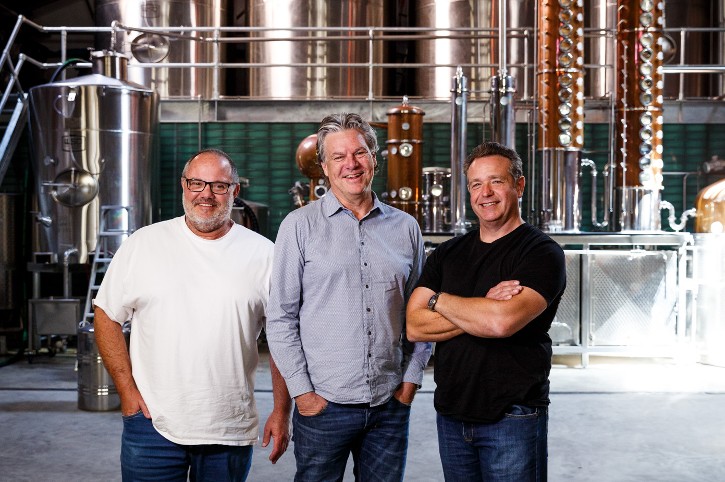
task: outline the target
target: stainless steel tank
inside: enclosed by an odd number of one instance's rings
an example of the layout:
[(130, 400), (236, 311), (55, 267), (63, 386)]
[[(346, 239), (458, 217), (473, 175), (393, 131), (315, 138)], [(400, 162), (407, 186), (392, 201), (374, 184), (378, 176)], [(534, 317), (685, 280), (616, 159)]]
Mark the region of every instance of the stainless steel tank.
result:
[[(121, 31), (116, 36), (114, 49), (128, 54), (131, 58), (129, 65), (129, 80), (156, 90), (162, 98), (193, 98), (212, 99), (222, 94), (223, 75), (220, 71), (215, 75), (214, 69), (206, 67), (162, 67), (166, 63), (211, 63), (215, 61), (213, 43), (186, 39), (193, 37), (213, 38), (213, 32), (192, 31), (176, 32), (177, 36), (165, 36), (155, 32)], [(115, 20), (128, 27), (151, 28), (176, 27), (221, 27), (226, 25), (227, 0), (197, 0), (191, 1), (157, 0), (96, 0), (96, 25), (107, 27)], [(96, 48), (100, 50), (111, 48), (109, 35), (98, 37)], [(148, 68), (138, 67), (144, 65), (156, 64), (160, 67)], [(219, 61), (223, 60), (224, 50), (219, 48)]]
[[(92, 323), (81, 323), (78, 329), (77, 354), (78, 382), (78, 409), (92, 411), (105, 411), (118, 410), (121, 406), (119, 394), (111, 377), (105, 368), (95, 338), (94, 327)], [(122, 329), (128, 350), (130, 340), (130, 324), (126, 323)]]
[[(474, 100), (488, 95), (491, 77), (496, 71), (499, 63), (498, 35), (495, 30), (484, 30), (498, 28), (498, 16), (499, 0), (423, 0), (416, 5), (416, 27), (436, 29), (426, 33), (437, 38), (418, 40), (416, 48), (416, 62), (441, 66), (420, 68), (416, 74), (416, 95), (427, 98), (449, 99), (450, 93), (450, 79), (456, 75), (456, 65), (482, 64), (478, 67), (463, 66), (463, 73), (469, 80), (470, 98)], [(531, 96), (533, 89), (533, 69), (523, 69), (524, 63), (533, 64), (535, 41), (533, 34), (534, 30), (535, 0), (510, 0), (505, 2), (507, 10), (507, 28), (518, 28), (509, 32), (506, 64), (508, 74), (515, 78), (520, 96)], [(451, 31), (450, 28), (471, 28), (466, 31)], [(528, 34), (528, 39), (524, 35), (524, 29)]]
[[(667, 14), (666, 21), (667, 28), (685, 28), (694, 30), (686, 33), (683, 40), (678, 33), (670, 33), (675, 48), (674, 57), (668, 64), (673, 65), (678, 64), (681, 58), (685, 64), (698, 65), (723, 65), (725, 61), (725, 54), (722, 43), (723, 32), (699, 31), (695, 29), (722, 28), (725, 11), (725, 0), (667, 0), (666, 5)], [(679, 98), (681, 89), (684, 98), (700, 97), (719, 97), (723, 95), (722, 74), (698, 74), (667, 74), (664, 88), (664, 97), (669, 98)]]
[[(101, 208), (106, 207), (106, 230), (134, 230), (151, 222), (151, 188), (153, 136), (158, 122), (158, 95), (148, 88), (109, 76), (96, 73), (72, 79), (30, 88), (30, 112), (32, 155), (39, 209), (37, 219), (42, 226), (47, 251), (55, 255), (58, 262), (66, 253), (76, 249), (79, 263), (87, 262), (89, 253), (95, 249), (99, 235)], [(113, 54), (98, 52), (93, 55), (96, 69), (103, 67), (105, 57)], [(108, 250), (113, 251), (121, 239), (108, 241)]]
[[(250, 63), (268, 65), (250, 68), (250, 95), (254, 97), (284, 99), (296, 99), (342, 97), (367, 97), (371, 94), (379, 97), (383, 92), (383, 69), (376, 68), (372, 72), (366, 67), (353, 67), (347, 64), (356, 64), (383, 61), (383, 43), (378, 41), (373, 44), (371, 53), (367, 31), (327, 31), (311, 29), (306, 31), (290, 32), (290, 27), (379, 27), (384, 25), (384, 0), (341, 0), (332, 2), (323, 0), (251, 0), (249, 13), (250, 27), (266, 27), (271, 29), (251, 34), (256, 38), (268, 39), (264, 41), (250, 42)], [(338, 40), (326, 40), (327, 37), (338, 37)], [(308, 64), (299, 67), (290, 64)], [(337, 64), (329, 66), (323, 66), (319, 64)]]
[(450, 194), (451, 172), (451, 168), (433, 167), (422, 168), (422, 190), (421, 199), (420, 222), (421, 228), (424, 233), (444, 233), (450, 231)]

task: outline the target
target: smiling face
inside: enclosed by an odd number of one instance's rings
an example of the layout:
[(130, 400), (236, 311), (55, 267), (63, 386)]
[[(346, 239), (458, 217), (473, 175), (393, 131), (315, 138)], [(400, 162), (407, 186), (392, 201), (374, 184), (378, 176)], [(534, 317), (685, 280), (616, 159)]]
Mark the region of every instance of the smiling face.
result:
[(356, 130), (350, 129), (328, 134), (324, 140), (324, 149), (325, 157), (321, 165), (325, 174), (329, 178), (330, 188), (340, 202), (347, 207), (347, 203), (357, 203), (370, 197), (373, 177), (376, 164), (374, 155), (369, 149), (362, 134)]
[(182, 201), (186, 217), (187, 224), (192, 231), (199, 236), (208, 239), (216, 239), (227, 233), (231, 227), (230, 215), (234, 199), (239, 192), (240, 188), (238, 184), (232, 185), (226, 194), (215, 194), (211, 192), (211, 186), (207, 184), (201, 192), (193, 192), (188, 189), (186, 179), (196, 179), (207, 181), (218, 181), (228, 183), (233, 183), (232, 172), (228, 161), (216, 153), (206, 152), (199, 155), (191, 161), (181, 181), (183, 196)]
[(509, 170), (511, 164), (508, 158), (498, 155), (494, 155), (474, 159), (467, 171), (468, 185), (472, 209), (479, 220), (482, 229), (489, 229), (497, 231), (504, 227), (504, 234), (512, 230), (522, 222), (518, 206), (518, 200), (523, 194), (526, 179), (522, 176), (515, 181)]

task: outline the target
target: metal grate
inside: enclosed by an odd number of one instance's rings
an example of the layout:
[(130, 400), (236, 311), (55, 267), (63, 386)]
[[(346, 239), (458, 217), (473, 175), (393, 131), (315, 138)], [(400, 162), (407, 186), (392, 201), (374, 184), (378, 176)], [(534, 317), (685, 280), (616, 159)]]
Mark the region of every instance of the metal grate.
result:
[(590, 281), (592, 310), (591, 345), (645, 346), (674, 344), (676, 337), (677, 270), (677, 251), (628, 251), (590, 254)]
[(580, 323), (581, 299), (580, 295), (581, 289), (581, 255), (578, 253), (565, 252), (566, 270), (566, 278), (567, 286), (559, 305), (556, 316), (549, 331), (550, 336), (554, 345), (581, 345), (580, 332)]

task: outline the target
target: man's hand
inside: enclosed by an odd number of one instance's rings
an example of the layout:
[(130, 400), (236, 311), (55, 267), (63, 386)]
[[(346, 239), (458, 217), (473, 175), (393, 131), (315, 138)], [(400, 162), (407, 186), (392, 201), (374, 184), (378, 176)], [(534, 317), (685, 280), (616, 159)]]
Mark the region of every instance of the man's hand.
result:
[(417, 385), (413, 383), (407, 382), (402, 382), (394, 393), (394, 397), (403, 404), (410, 406), (412, 403), (414, 398), (417, 391)]
[(270, 444), (270, 439), (274, 439), (273, 448), (269, 456), (269, 460), (274, 464), (287, 450), (290, 438), (290, 420), (288, 411), (275, 409), (270, 415), (265, 425), (263, 438), (262, 447), (266, 447)]
[(329, 402), (314, 392), (308, 392), (295, 397), (295, 402), (301, 416), (313, 416), (322, 412)]
[(509, 280), (507, 281), (503, 281), (490, 289), (487, 293), (485, 297), (486, 298), (502, 301), (511, 299), (514, 296), (520, 293), (523, 289), (518, 280)]
[(125, 389), (118, 388), (119, 395), (121, 403), (121, 412), (122, 416), (130, 416), (140, 411), (142, 412), (147, 419), (151, 418), (150, 413), (141, 394), (134, 384), (134, 385)]

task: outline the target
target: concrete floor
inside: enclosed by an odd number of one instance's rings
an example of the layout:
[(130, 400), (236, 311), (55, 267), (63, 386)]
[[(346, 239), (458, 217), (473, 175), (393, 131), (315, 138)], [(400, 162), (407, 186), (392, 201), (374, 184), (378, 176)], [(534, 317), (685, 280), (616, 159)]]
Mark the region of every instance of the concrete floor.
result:
[[(725, 368), (696, 364), (677, 364), (664, 360), (593, 358), (587, 369), (558, 365), (553, 368), (549, 432), (549, 481), (648, 481), (725, 481)], [(77, 409), (77, 381), (74, 356), (60, 354), (54, 357), (38, 356), (29, 364), (25, 360), (0, 368), (0, 481), (120, 481), (119, 459), (121, 422), (119, 412), (85, 412)], [(409, 481), (443, 481), (437, 449), (432, 373), (430, 368), (423, 389), (413, 405), (406, 476)], [(282, 481), (294, 479), (294, 459), (291, 448), (275, 466), (267, 460), (269, 450), (256, 446), (250, 481)], [(266, 420), (272, 404), (271, 385), (266, 360), (259, 367), (256, 396), (262, 420)], [(352, 480), (350, 462), (345, 480)]]

